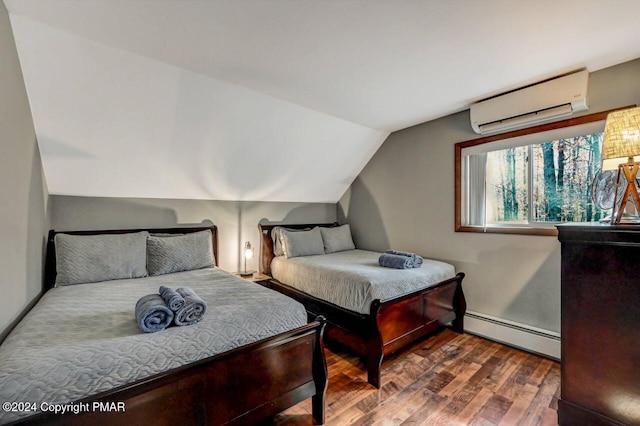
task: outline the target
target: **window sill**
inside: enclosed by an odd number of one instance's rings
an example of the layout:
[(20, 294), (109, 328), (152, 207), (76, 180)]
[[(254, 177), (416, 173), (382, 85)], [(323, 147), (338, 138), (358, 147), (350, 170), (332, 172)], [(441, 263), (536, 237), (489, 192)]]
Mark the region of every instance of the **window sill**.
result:
[(506, 226), (494, 227), (487, 227), (461, 226), (456, 226), (455, 232), (489, 233), (494, 234), (514, 234), (527, 235), (550, 236), (557, 236), (558, 232), (556, 228), (544, 228), (522, 227), (510, 227)]

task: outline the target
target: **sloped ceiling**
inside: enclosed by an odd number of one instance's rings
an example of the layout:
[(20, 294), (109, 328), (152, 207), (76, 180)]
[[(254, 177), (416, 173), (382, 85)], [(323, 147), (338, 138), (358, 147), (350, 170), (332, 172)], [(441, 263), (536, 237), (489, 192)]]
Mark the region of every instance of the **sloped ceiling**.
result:
[(640, 57), (640, 2), (623, 0), (487, 1), (291, 1), (5, 0), (11, 19), (32, 110), (49, 191), (53, 194), (96, 196), (182, 198), (234, 200), (336, 202), (390, 132), (465, 109), (475, 100), (585, 66), (592, 71)]

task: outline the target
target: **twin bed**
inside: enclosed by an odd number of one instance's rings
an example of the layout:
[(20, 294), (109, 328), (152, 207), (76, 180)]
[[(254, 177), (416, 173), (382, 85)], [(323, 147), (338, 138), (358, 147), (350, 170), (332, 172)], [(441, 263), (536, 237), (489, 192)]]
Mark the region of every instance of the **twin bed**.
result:
[[(455, 331), (462, 332), (466, 305), (462, 287), (463, 273), (456, 273), (452, 265), (440, 261), (425, 260), (421, 268), (399, 270), (380, 267), (377, 262), (380, 253), (355, 249), (348, 225), (340, 227), (334, 224), (259, 225), (261, 238), (260, 273), (270, 277), (260, 283), (303, 303), (310, 317), (321, 315), (327, 318), (326, 335), (363, 357), (367, 370), (368, 382), (379, 389), (381, 382), (381, 365), (383, 357), (404, 347), (449, 323)], [(309, 236), (305, 242), (299, 235), (316, 229), (320, 229), (325, 246), (322, 252)], [(281, 237), (282, 228), (287, 229), (286, 238)]]
[[(133, 240), (115, 251), (105, 250), (105, 259), (88, 256), (81, 245), (67, 253), (58, 253), (56, 262), (56, 242), (68, 252), (68, 243), (52, 231), (49, 238), (45, 286), (51, 287), (0, 346), (0, 401), (16, 403), (14, 407), (0, 411), (0, 423), (25, 424), (252, 424), (311, 397), (314, 419), (321, 424), (324, 420), (324, 402), (327, 380), (322, 344), (323, 321), (308, 322), (304, 307), (294, 300), (227, 273), (213, 266), (188, 270), (188, 264), (201, 266), (201, 258), (217, 261), (217, 228), (199, 228), (82, 232), (64, 233), (67, 240), (69, 235), (97, 236), (99, 244), (110, 245), (118, 234)], [(135, 302), (143, 295), (157, 292), (160, 285), (191, 287), (209, 306), (200, 323), (184, 327), (171, 327), (157, 333), (141, 333), (133, 316)], [(94, 282), (96, 271), (109, 276), (114, 272), (101, 269), (105, 260), (111, 263), (116, 259), (123, 263), (121, 270), (131, 270), (136, 277), (135, 261), (141, 249), (140, 238), (156, 241), (168, 249), (155, 263), (158, 274), (142, 278), (112, 279)], [(180, 253), (180, 245), (184, 249), (197, 234), (200, 243)], [(113, 411), (104, 413), (95, 402), (109, 403)], [(50, 411), (64, 406), (71, 411), (61, 415)], [(207, 241), (209, 253), (202, 253), (203, 235)], [(146, 261), (152, 274), (150, 257)]]

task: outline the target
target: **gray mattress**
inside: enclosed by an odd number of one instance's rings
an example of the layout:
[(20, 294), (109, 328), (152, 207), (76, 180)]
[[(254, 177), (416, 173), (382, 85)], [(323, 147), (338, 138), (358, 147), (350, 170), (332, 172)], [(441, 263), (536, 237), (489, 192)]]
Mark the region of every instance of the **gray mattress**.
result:
[(444, 280), (455, 276), (455, 269), (452, 265), (438, 261), (425, 259), (422, 267), (411, 269), (395, 269), (378, 266), (378, 259), (381, 253), (357, 249), (328, 254), (299, 257), (287, 259), (283, 255), (273, 259), (271, 265), (272, 276), (279, 281), (306, 293), (349, 310), (369, 315), (371, 302), (377, 299), (384, 301), (421, 289), (427, 288)]
[[(47, 292), (0, 346), (0, 401), (66, 403), (159, 373), (305, 325), (308, 321), (305, 309), (300, 303), (278, 293), (229, 274), (216, 267), (139, 279), (120, 280), (55, 288)], [(158, 333), (143, 333), (137, 327), (134, 311), (136, 301), (143, 295), (157, 292), (160, 285), (189, 286), (208, 303), (207, 311), (201, 322), (191, 326), (169, 328)], [(17, 419), (23, 415), (0, 410), (0, 424)]]

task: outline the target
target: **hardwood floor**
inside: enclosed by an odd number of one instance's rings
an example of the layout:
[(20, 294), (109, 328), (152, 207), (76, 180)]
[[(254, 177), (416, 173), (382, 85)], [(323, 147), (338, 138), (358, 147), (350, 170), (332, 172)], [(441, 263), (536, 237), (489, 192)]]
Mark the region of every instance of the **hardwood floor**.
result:
[[(560, 363), (467, 334), (461, 335), (447, 329), (387, 359), (383, 362), (382, 387), (378, 391), (367, 383), (364, 367), (357, 357), (336, 349), (326, 349), (329, 377), (326, 408), (326, 425), (544, 425), (557, 425), (557, 399), (559, 395)], [(268, 425), (312, 425), (311, 402), (307, 400), (278, 415)]]

